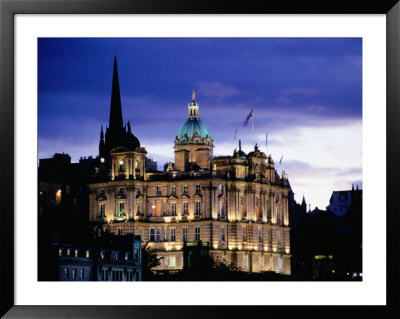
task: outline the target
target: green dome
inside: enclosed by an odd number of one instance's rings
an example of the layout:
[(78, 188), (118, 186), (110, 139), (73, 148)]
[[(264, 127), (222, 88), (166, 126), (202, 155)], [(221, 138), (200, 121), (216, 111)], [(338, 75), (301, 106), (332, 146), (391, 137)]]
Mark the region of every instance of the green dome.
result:
[(190, 139), (197, 135), (198, 135), (202, 138), (206, 138), (208, 135), (211, 139), (211, 135), (206, 125), (199, 119), (188, 119), (181, 127), (178, 132), (178, 136), (177, 134), (178, 139), (180, 139), (185, 135)]

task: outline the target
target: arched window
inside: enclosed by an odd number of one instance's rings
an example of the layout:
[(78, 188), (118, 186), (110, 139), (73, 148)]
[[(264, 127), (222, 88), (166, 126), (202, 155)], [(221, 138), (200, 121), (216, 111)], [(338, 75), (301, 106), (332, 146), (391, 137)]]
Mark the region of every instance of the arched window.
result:
[(125, 172), (126, 170), (126, 164), (124, 160), (120, 160), (119, 163), (119, 172)]

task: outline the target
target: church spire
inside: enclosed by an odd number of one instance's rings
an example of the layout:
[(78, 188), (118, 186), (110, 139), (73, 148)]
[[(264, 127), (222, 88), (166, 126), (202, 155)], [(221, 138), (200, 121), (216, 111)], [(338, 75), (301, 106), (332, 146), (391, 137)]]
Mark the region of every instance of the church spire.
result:
[(115, 132), (123, 130), (123, 124), (120, 91), (117, 64), (117, 59), (118, 58), (114, 57), (114, 67), (113, 72), (112, 89), (111, 106), (110, 110), (109, 127), (110, 130)]

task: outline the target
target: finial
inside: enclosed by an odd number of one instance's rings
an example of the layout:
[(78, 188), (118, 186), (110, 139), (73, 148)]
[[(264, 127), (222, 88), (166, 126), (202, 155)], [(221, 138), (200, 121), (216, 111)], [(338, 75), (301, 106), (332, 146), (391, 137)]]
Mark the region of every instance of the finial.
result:
[(127, 125), (128, 129), (128, 133), (131, 133), (131, 128), (130, 121), (128, 121)]
[(103, 129), (103, 125), (101, 125), (101, 128), (100, 137), (102, 141), (104, 137)]
[(192, 99), (194, 102), (195, 98), (195, 90), (192, 90)]
[(239, 151), (241, 151), (241, 140), (239, 138)]

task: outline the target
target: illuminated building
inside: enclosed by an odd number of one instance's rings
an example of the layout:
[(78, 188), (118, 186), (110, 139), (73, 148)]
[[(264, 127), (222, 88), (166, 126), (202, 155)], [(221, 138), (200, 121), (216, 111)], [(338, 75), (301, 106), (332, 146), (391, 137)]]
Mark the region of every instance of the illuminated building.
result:
[(247, 272), (257, 272), (269, 270), (290, 275), (290, 238), (288, 202), (289, 183), (284, 172), (280, 178), (276, 172), (272, 158), (267, 156), (255, 144), (254, 151), (247, 154), (242, 150), (240, 140), (239, 147), (229, 156), (213, 157), (214, 141), (206, 125), (200, 120), (199, 105), (196, 101), (194, 91), (188, 107), (188, 119), (179, 129), (174, 142), (175, 162), (167, 164), (163, 172), (146, 169), (146, 150), (132, 133), (129, 121), (126, 129), (123, 125), (116, 59), (115, 58), (109, 126), (106, 131), (106, 140), (101, 129), (99, 162), (89, 187), (90, 222), (99, 234), (105, 230), (122, 235), (129, 233), (140, 235), (143, 242), (149, 241), (151, 246), (159, 251), (158, 256), (163, 257), (162, 264), (154, 270), (164, 270), (175, 271), (183, 268), (183, 243), (200, 241), (208, 244), (211, 256), (224, 262), (234, 264)]

